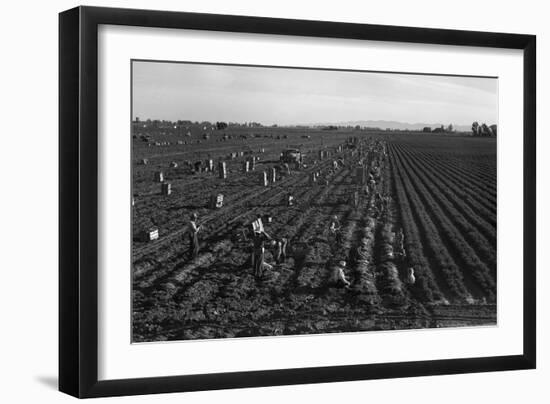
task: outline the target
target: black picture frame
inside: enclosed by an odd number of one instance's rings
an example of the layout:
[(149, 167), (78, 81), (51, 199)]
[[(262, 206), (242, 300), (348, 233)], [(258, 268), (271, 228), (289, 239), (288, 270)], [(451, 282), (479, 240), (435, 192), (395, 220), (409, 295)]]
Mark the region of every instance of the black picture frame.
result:
[[(358, 24), (331, 22), (158, 11), (84, 7), (78, 7), (59, 14), (59, 295), (59, 390), (80, 398), (284, 385), (495, 371), (536, 368), (536, 207), (536, 36), (527, 35)], [(523, 50), (524, 70), (523, 85), (524, 199), (523, 280), (523, 354), (507, 356), (289, 369), (99, 381), (97, 376), (98, 366), (98, 143), (98, 28), (100, 24), (317, 37), (516, 49)]]

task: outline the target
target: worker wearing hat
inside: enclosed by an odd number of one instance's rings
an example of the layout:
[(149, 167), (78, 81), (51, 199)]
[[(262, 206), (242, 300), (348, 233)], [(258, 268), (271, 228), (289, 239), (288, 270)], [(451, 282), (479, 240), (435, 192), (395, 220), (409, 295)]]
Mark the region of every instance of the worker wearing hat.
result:
[(197, 221), (198, 217), (197, 213), (193, 212), (190, 216), (190, 220), (188, 225), (189, 229), (188, 233), (189, 235), (190, 248), (189, 253), (189, 259), (193, 259), (197, 257), (199, 252), (199, 246), (198, 233), (202, 227), (197, 225)]
[(338, 246), (341, 242), (341, 226), (337, 215), (334, 215), (329, 224), (328, 239), (329, 244), (334, 254), (337, 250)]
[(336, 286), (344, 285), (347, 289), (351, 284), (346, 277), (345, 273), (346, 261), (342, 260), (332, 268), (330, 279), (330, 283)]
[(253, 268), (254, 274), (258, 278), (262, 276), (264, 267), (268, 266), (265, 262), (265, 243), (267, 240), (271, 240), (271, 237), (265, 232), (262, 220), (262, 215), (258, 213), (256, 220), (253, 221), (252, 226), (252, 240), (253, 244), (251, 262)]

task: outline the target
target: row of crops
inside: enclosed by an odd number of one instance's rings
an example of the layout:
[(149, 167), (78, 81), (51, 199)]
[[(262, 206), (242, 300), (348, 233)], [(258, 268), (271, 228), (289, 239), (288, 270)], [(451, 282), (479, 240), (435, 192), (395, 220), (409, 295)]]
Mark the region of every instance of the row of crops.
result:
[[(152, 161), (164, 167), (175, 191), (169, 196), (158, 194), (158, 185), (137, 184), (134, 224), (153, 219), (161, 230), (160, 239), (150, 243), (135, 242), (133, 246), (133, 340), (137, 342), (157, 340), (199, 339), (301, 334), (495, 324), (496, 316), (496, 152), (494, 140), (404, 135), (366, 137), (339, 155), (345, 162), (334, 167), (332, 159), (322, 159), (289, 175), (266, 187), (259, 184), (254, 173), (238, 173), (223, 181), (211, 174), (181, 175), (166, 168), (167, 161)], [(267, 214), (273, 220), (265, 225), (270, 236), (289, 239), (288, 259), (275, 265), (272, 252), (266, 252), (266, 261), (274, 265), (260, 280), (254, 276), (250, 263), (251, 244), (241, 231), (258, 214)], [(200, 240), (201, 251), (196, 259), (189, 260), (187, 240), (181, 233), (190, 211), (198, 211), (202, 229)], [(345, 260), (349, 287), (336, 287), (329, 282), (333, 265)], [(366, 185), (356, 173), (362, 165), (375, 167), (375, 186)], [(226, 197), (223, 208), (213, 210), (206, 205), (209, 195), (221, 191)], [(335, 215), (342, 226), (339, 241), (330, 239), (327, 228)], [(136, 169), (151, 183), (152, 164)], [(311, 182), (313, 172), (321, 172), (322, 181)], [(288, 192), (294, 196), (294, 203), (288, 206), (286, 199)], [(275, 162), (267, 157), (260, 164), (267, 166)]]
[(496, 298), (496, 153), (485, 152), (474, 147), (453, 149), (430, 148), (427, 141), (421, 142), (403, 139), (395, 139), (387, 143), (398, 213), (405, 235), (405, 245), (409, 265), (414, 268), (417, 280), (412, 291), (417, 299), (423, 302), (440, 302), (463, 303), (494, 302)]

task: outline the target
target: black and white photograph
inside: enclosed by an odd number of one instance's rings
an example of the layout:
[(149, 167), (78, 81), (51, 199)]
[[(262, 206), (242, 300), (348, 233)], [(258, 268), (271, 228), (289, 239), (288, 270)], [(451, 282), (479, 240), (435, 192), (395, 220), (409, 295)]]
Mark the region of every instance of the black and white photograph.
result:
[(441, 328), (497, 326), (497, 186), (498, 78), (392, 72), (197, 63), (181, 61), (133, 60), (131, 64), (132, 208), (132, 343)]
[(550, 374), (550, 318), (545, 311), (550, 305), (550, 186), (549, 129), (545, 117), (550, 105), (550, 26), (544, 2), (396, 0), (382, 2), (286, 0), (272, 2), (207, 0), (95, 0), (86, 5), (70, 0), (51, 1), (4, 2), (2, 88), (4, 96), (2, 234), (2, 403), (70, 404), (77, 399), (108, 399), (109, 404), (227, 404), (336, 403), (350, 401), (415, 404), (547, 403)]

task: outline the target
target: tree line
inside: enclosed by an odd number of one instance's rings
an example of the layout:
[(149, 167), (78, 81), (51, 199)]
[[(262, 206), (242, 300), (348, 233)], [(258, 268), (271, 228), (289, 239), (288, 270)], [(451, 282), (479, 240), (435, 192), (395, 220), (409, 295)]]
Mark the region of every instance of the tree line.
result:
[(495, 124), (488, 126), (487, 124), (483, 123), (481, 125), (476, 121), (474, 122), (473, 122), (471, 130), (472, 130), (472, 135), (474, 136), (489, 137), (496, 137), (497, 135), (497, 125)]

